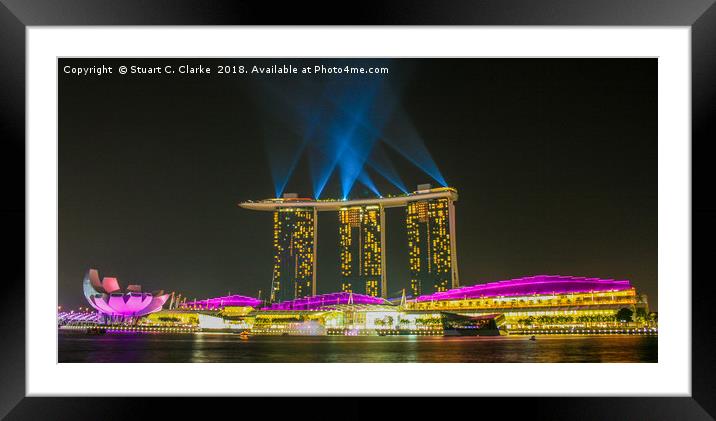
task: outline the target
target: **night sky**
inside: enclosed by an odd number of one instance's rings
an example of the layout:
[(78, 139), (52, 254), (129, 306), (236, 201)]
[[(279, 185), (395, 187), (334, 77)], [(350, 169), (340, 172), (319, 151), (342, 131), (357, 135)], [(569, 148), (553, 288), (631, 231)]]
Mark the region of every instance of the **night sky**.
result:
[[(632, 280), (639, 291), (648, 295), (652, 310), (657, 310), (657, 59), (398, 59), (371, 61), (391, 68), (382, 81), (394, 91), (400, 113), (386, 117), (411, 126), (447, 181), (460, 192), (456, 207), (459, 274), (463, 285), (541, 274), (556, 274)], [(82, 274), (90, 267), (99, 269), (100, 276), (116, 276), (123, 286), (135, 282), (150, 290), (176, 291), (191, 299), (234, 293), (256, 296), (260, 288), (266, 298), (272, 277), (272, 214), (237, 208), (237, 202), (275, 196), (272, 169), (284, 141), (291, 145), (299, 135), (289, 105), (302, 104), (319, 85), (328, 97), (342, 76), (317, 76), (121, 75), (116, 70), (119, 65), (245, 65), (292, 64), (297, 66), (340, 63), (329, 59), (59, 59), (59, 304), (68, 307), (86, 306), (81, 287)], [(407, 251), (403, 208), (386, 210), (388, 291), (392, 297), (408, 286)], [(337, 213), (321, 212), (318, 221), (318, 293), (339, 290)], [(409, 191), (421, 183), (438, 183), (394, 149), (384, 149)], [(309, 157), (303, 154), (284, 191), (312, 196)], [(115, 74), (79, 76), (62, 73), (64, 65), (87, 66), (113, 65)], [(381, 194), (400, 193), (391, 183), (377, 175), (373, 178)], [(338, 176), (331, 177), (321, 198), (340, 196)], [(367, 197), (372, 193), (358, 182), (350, 196)], [(342, 60), (340, 64), (363, 65), (366, 59)]]

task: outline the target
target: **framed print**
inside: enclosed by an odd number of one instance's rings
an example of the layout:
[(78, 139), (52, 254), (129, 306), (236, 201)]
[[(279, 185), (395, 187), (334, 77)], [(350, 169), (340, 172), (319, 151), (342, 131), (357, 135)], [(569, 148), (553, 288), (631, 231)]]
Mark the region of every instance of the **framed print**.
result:
[(706, 251), (692, 242), (712, 233), (712, 202), (694, 194), (708, 155), (695, 153), (712, 135), (714, 56), (709, 47), (716, 14), (710, 2), (539, 2), (425, 3), (418, 9), (402, 2), (362, 5), (350, 16), (314, 5), (306, 9), (228, 2), (200, 4), (188, 1), (155, 8), (136, 2), (2, 2), (3, 137), (6, 141), (6, 217), (12, 285), (2, 317), (6, 340), (3, 412), (10, 418), (92, 418), (103, 405), (121, 406), (111, 417), (124, 417), (140, 408), (139, 397), (476, 396), (504, 407), (503, 395), (554, 418), (609, 417), (616, 411), (629, 417), (710, 419), (714, 413), (709, 301), (713, 289), (694, 264)]

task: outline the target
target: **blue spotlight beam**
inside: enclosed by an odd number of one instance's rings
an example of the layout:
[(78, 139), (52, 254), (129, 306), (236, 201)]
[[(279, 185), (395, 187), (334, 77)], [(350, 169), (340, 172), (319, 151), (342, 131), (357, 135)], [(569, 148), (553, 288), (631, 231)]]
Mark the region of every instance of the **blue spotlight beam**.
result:
[(380, 143), (375, 145), (375, 146), (367, 162), (368, 165), (401, 191), (407, 195), (408, 191), (406, 187), (389, 158), (386, 154), (384, 149)]
[(272, 178), (274, 182), (276, 197), (281, 197), (289, 180), (293, 173), (308, 142), (303, 141), (295, 150), (284, 155), (285, 159), (281, 160), (280, 158), (274, 157), (274, 163), (271, 167)]
[(358, 132), (365, 114), (372, 101), (364, 94), (369, 90), (363, 90), (364, 95), (347, 95), (343, 92), (339, 93), (339, 97), (344, 97), (344, 106), (340, 108), (334, 106), (334, 112), (324, 139), (328, 142), (317, 141), (321, 149), (328, 152), (329, 159), (324, 171), (314, 171), (322, 176), (317, 181), (314, 194), (319, 197), (330, 174), (338, 167), (340, 176), (342, 196), (347, 197), (361, 170), (375, 140), (367, 138), (363, 133)]
[(338, 147), (326, 154), (317, 149), (315, 154), (310, 160), (312, 163), (311, 168), (314, 190), (314, 198), (319, 199), (330, 177), (338, 165), (340, 157), (347, 146), (345, 143), (336, 145)]
[[(316, 130), (320, 120), (320, 101), (314, 99), (313, 88), (305, 83), (291, 85), (294, 89), (293, 96), (304, 100), (300, 104), (273, 83), (265, 82), (257, 94), (258, 101), (267, 110), (266, 114), (274, 116), (265, 124), (267, 151), (276, 197), (280, 197), (297, 166), (312, 137), (311, 133)], [(282, 125), (295, 134), (295, 137), (288, 135), (281, 129)], [(324, 103), (327, 98), (320, 98)]]
[(448, 185), (432, 157), (420, 135), (408, 117), (406, 112), (402, 108), (396, 111), (396, 115), (390, 127), (386, 127), (384, 141), (404, 157), (430, 176), (441, 185), (444, 187)]
[[(370, 118), (360, 119), (362, 129), (381, 139), (414, 165), (432, 178), (442, 186), (447, 186), (446, 182), (420, 135), (405, 111), (399, 104), (397, 98), (388, 88), (382, 91), (376, 106), (372, 111)], [(350, 112), (346, 107), (342, 107), (345, 112)], [(383, 175), (390, 181), (391, 176)], [(389, 136), (387, 132), (392, 132)], [(379, 172), (381, 168), (376, 168)]]
[(358, 179), (361, 183), (374, 193), (377, 197), (382, 197), (382, 195), (366, 171), (362, 171), (359, 176)]
[(381, 195), (365, 168), (370, 167), (403, 193), (409, 192), (381, 144), (386, 144), (441, 185), (446, 185), (445, 181), (416, 128), (400, 104), (398, 98), (385, 82), (387, 78), (368, 78), (356, 76), (342, 79), (323, 79), (313, 82), (280, 84), (282, 86), (269, 86), (264, 90), (276, 99), (271, 101), (266, 94), (260, 100), (270, 108), (269, 114), (274, 114), (269, 131), (278, 132), (275, 121), (281, 122), (296, 134), (296, 138), (284, 135), (270, 136), (268, 140), (271, 169), (277, 197), (281, 196), (297, 167), (303, 153), (308, 154), (309, 169), (315, 198), (320, 198), (332, 175), (337, 172), (342, 196), (347, 199), (357, 180), (377, 195)]

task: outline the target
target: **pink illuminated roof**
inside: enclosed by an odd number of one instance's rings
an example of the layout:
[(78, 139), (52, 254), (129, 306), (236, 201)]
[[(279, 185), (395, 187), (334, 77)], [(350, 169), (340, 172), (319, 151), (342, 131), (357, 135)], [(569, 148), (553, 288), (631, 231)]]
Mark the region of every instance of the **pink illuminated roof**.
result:
[(370, 304), (374, 305), (389, 304), (385, 299), (368, 295), (344, 292), (332, 293), (300, 298), (279, 303), (273, 303), (271, 306), (262, 308), (262, 310), (317, 310), (323, 307), (345, 304)]
[(554, 275), (538, 275), (534, 276), (468, 286), (417, 297), (417, 301), (432, 301), (504, 296), (519, 296), (578, 293), (606, 291), (617, 291), (631, 289), (631, 281)]
[(239, 295), (230, 295), (226, 296), (212, 298), (201, 300), (188, 301), (180, 305), (180, 308), (203, 309), (207, 310), (223, 308), (227, 306), (252, 307), (256, 307), (261, 304), (261, 300), (251, 297)]

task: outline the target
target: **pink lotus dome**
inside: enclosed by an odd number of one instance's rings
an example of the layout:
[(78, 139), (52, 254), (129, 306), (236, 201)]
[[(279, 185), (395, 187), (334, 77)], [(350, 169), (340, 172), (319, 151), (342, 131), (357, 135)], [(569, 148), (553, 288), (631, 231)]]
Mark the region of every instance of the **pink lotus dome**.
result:
[(117, 279), (112, 277), (106, 277), (100, 282), (97, 269), (90, 269), (86, 274), (83, 281), (83, 290), (86, 298), (91, 306), (103, 314), (111, 316), (142, 316), (161, 310), (169, 296), (162, 291), (151, 292), (141, 292), (141, 285), (130, 285), (126, 292), (122, 292)]

